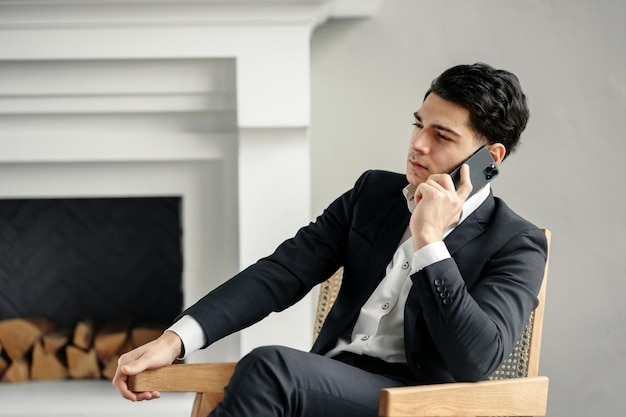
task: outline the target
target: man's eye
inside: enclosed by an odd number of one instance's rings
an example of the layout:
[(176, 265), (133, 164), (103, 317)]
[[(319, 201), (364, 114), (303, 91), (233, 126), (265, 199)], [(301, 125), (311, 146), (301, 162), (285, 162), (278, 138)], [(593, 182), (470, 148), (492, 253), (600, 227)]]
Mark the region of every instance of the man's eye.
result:
[(437, 136), (441, 139), (445, 141), (450, 141), (453, 140), (448, 137), (440, 133)]
[(421, 123), (417, 122), (415, 122), (411, 124), (416, 127), (421, 129), (423, 127)]

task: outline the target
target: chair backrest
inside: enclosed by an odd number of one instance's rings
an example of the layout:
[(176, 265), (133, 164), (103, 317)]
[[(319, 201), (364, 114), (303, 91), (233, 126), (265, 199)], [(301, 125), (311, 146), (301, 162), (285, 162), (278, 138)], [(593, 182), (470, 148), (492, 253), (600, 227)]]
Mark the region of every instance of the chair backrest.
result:
[(327, 317), (334, 303), (340, 288), (343, 276), (343, 268), (339, 268), (330, 278), (320, 284), (318, 300), (313, 331), (313, 343), (316, 340)]
[[(548, 270), (549, 252), (551, 240), (551, 232), (547, 229), (543, 229), (548, 243), (548, 258), (540, 291), (538, 295), (538, 306), (531, 314), (520, 338), (516, 344), (512, 353), (488, 379), (501, 379), (538, 376), (542, 332), (545, 303), (545, 298)], [(343, 269), (341, 268), (327, 280), (320, 285), (313, 339), (316, 339), (340, 289), (342, 279)]]

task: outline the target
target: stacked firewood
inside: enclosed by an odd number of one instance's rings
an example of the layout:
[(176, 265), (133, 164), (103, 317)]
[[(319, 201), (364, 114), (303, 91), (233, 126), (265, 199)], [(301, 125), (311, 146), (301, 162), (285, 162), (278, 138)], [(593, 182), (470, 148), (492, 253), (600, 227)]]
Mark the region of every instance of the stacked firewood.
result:
[(60, 328), (52, 321), (42, 318), (18, 318), (0, 321), (0, 381), (17, 383), (32, 380), (56, 380), (69, 378), (86, 379), (113, 378), (119, 357), (124, 353), (157, 338), (163, 331), (163, 327), (141, 326), (134, 326), (128, 321), (96, 325), (91, 319), (78, 322), (73, 328)]

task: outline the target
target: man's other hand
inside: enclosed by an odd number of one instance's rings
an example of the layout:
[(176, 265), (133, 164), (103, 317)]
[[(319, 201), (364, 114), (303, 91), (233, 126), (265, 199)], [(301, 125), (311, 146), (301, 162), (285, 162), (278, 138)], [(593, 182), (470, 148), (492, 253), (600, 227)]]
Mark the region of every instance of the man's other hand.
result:
[(117, 370), (112, 381), (113, 385), (117, 388), (122, 397), (134, 402), (139, 401), (155, 399), (160, 397), (160, 393), (156, 391), (152, 392), (134, 392), (129, 389), (128, 384), (128, 377), (135, 375), (149, 369), (155, 369), (170, 365), (179, 355), (181, 350), (181, 341), (178, 335), (171, 331), (167, 331), (155, 340), (126, 353), (119, 358)]

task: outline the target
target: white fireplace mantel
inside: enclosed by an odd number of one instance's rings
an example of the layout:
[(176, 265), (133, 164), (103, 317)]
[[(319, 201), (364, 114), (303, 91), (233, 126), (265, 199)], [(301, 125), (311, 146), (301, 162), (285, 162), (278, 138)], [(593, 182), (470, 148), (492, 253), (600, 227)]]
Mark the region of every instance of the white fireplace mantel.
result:
[(85, 60), (134, 59), (235, 58), (237, 62), (237, 86), (238, 118), (240, 127), (305, 126), (309, 124), (309, 47), (310, 35), (314, 28), (331, 18), (367, 17), (374, 14), (382, 0), (310, 0), (244, 1), (110, 0), (24, 0), (14, 1), (0, 0), (0, 60), (16, 61), (33, 60)]
[[(382, 0), (177, 1), (173, 0), (0, 0), (0, 198), (55, 196), (175, 194), (185, 197), (185, 302), (187, 306), (228, 276), (269, 253), (277, 244), (310, 220), (310, 157), (308, 131), (310, 120), (310, 35), (315, 28), (331, 18), (367, 18), (375, 13)], [(307, 298), (289, 311), (243, 331), (237, 340), (224, 343), (222, 352), (209, 352), (209, 359), (235, 359), (256, 346), (275, 342), (303, 349), (310, 347), (313, 317), (312, 299)], [(219, 272), (219, 279), (206, 277)]]

